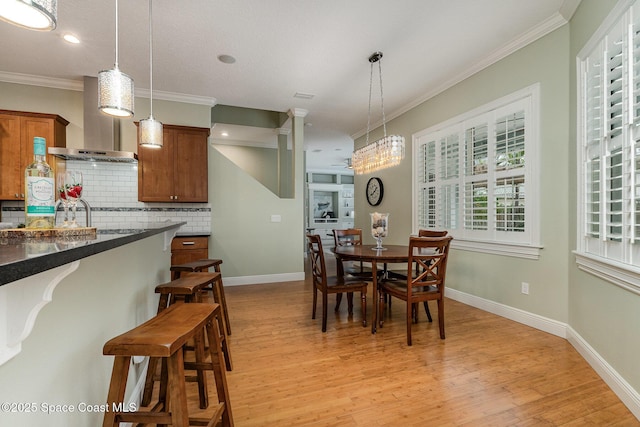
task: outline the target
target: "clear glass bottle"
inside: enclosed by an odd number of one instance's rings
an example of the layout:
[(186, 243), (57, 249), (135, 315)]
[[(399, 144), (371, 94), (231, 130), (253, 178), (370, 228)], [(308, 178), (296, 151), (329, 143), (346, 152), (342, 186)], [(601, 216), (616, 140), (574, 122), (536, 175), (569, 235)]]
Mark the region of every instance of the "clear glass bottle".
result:
[(34, 162), (27, 167), (25, 171), (25, 224), (27, 228), (53, 228), (55, 221), (55, 186), (54, 173), (52, 169), (46, 162), (46, 142), (45, 138), (39, 137), (34, 137)]

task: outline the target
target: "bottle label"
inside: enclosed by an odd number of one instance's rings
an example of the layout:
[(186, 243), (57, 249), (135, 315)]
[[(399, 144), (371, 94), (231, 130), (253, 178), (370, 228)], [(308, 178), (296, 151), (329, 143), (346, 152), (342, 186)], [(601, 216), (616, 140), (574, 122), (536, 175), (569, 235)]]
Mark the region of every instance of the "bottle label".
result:
[(44, 177), (33, 177), (27, 176), (27, 199), (28, 201), (26, 213), (27, 216), (55, 216), (55, 203), (54, 182), (54, 178)]

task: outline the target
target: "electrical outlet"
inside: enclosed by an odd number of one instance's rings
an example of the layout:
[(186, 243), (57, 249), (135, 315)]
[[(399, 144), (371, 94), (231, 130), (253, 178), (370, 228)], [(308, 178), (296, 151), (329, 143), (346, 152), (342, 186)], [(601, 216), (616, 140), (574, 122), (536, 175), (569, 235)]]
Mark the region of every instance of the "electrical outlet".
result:
[(521, 285), (521, 292), (524, 294), (528, 295), (529, 293), (529, 284), (526, 282), (522, 282)]

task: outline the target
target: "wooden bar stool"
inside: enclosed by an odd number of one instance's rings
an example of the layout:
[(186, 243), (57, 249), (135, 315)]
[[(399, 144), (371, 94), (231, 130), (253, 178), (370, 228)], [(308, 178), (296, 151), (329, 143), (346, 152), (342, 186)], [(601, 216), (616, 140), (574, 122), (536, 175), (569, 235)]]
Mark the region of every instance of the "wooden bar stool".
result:
[[(215, 272), (221, 273), (220, 265), (224, 262), (220, 259), (202, 259), (197, 261), (176, 265), (172, 265), (170, 269), (172, 273), (172, 279), (176, 279), (180, 277), (182, 272), (195, 272), (208, 271), (209, 268), (213, 267)], [(227, 335), (231, 335), (231, 331), (223, 283), (222, 281), (222, 277), (210, 288), (213, 294), (215, 302), (221, 304), (225, 322), (225, 326), (227, 331)]]
[[(227, 383), (223, 366), (223, 358), (217, 325), (220, 309), (219, 304), (192, 303), (194, 304), (175, 304), (141, 325), (108, 341), (103, 348), (103, 354), (115, 356), (112, 374), (106, 403), (109, 409), (105, 412), (103, 427), (115, 427), (123, 423), (147, 423), (164, 425), (169, 424), (178, 427), (193, 425), (214, 425), (219, 419), (224, 426), (234, 426)], [(211, 344), (209, 348), (212, 369), (216, 384), (218, 403), (211, 419), (190, 417), (188, 412), (184, 370), (185, 366), (182, 349), (188, 341), (205, 332)], [(127, 411), (123, 404), (130, 363), (132, 356), (148, 356), (152, 358), (161, 358), (167, 369), (163, 369), (163, 377), (159, 402), (149, 411)]]
[[(191, 274), (161, 285), (156, 286), (155, 292), (160, 294), (157, 314), (160, 314), (170, 306), (178, 302), (191, 303), (201, 303), (201, 292), (220, 278), (220, 273), (214, 272), (201, 272)], [(203, 334), (196, 334), (194, 338), (194, 347), (186, 346), (186, 349), (191, 349), (195, 351), (195, 363), (186, 362), (185, 367), (189, 370), (196, 370), (196, 377), (187, 377), (187, 381), (197, 381), (200, 399), (200, 405), (203, 409), (208, 406), (207, 399), (205, 370), (210, 369), (210, 365), (205, 364), (205, 354), (206, 346)], [(152, 398), (154, 384), (157, 377), (157, 358), (150, 358), (147, 371), (142, 401), (142, 406), (148, 406)], [(232, 371), (232, 362), (225, 330), (219, 304), (216, 316), (220, 318), (217, 324), (219, 328), (218, 335), (227, 370)]]

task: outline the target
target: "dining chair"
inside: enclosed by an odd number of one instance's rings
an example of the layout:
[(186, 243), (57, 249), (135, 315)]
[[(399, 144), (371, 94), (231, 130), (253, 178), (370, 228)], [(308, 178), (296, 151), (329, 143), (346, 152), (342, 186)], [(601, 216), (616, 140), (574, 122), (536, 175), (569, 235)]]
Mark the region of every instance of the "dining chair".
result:
[(322, 297), (322, 332), (326, 332), (327, 322), (327, 316), (328, 294), (334, 294), (339, 295), (347, 293), (349, 315), (353, 315), (353, 292), (360, 292), (361, 298), (361, 306), (362, 324), (366, 328), (366, 296), (368, 283), (358, 278), (352, 277), (328, 276), (321, 239), (319, 235), (307, 234), (308, 252), (311, 259), (312, 278), (313, 286), (313, 302), (312, 319), (316, 319), (316, 309), (318, 292), (320, 292)]
[[(437, 230), (425, 229), (421, 229), (417, 232), (419, 237), (442, 237), (448, 234), (448, 230)], [(423, 301), (423, 305), (429, 322), (432, 322), (432, 316), (428, 305), (428, 301)], [(417, 304), (414, 305), (415, 315), (417, 316)], [(417, 270), (415, 274), (420, 274)], [(417, 323), (417, 317), (416, 318)]]
[[(406, 309), (407, 345), (412, 346), (411, 331), (412, 323), (417, 322), (417, 303), (436, 299), (438, 310), (438, 315), (440, 338), (445, 339), (444, 322), (444, 292), (447, 264), (450, 242), (454, 238), (450, 236), (434, 237), (416, 237), (412, 236), (409, 240), (409, 247), (407, 271), (407, 280), (384, 281), (380, 285), (379, 312), (382, 320), (385, 308), (384, 299), (385, 295), (398, 298), (406, 302)], [(412, 272), (418, 271), (414, 278)]]
[[(362, 245), (362, 229), (351, 228), (349, 229), (333, 229), (334, 245), (337, 246), (345, 246)], [(362, 261), (359, 262), (359, 266), (354, 262), (349, 262), (347, 266), (341, 261), (337, 259), (337, 272), (338, 276), (343, 275), (347, 275), (367, 280), (372, 280), (372, 272), (370, 267), (365, 267)], [(336, 302), (335, 311), (338, 312), (342, 295), (338, 294), (336, 297)]]

